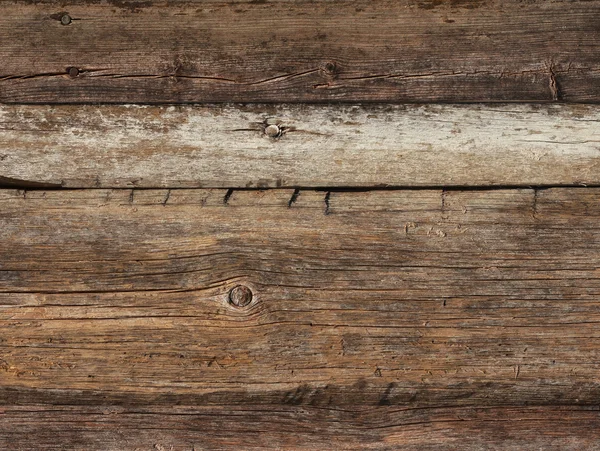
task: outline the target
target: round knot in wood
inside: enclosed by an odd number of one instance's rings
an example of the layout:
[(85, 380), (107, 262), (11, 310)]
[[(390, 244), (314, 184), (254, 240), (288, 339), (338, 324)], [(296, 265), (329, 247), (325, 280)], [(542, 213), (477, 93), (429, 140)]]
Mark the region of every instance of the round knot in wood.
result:
[(244, 307), (250, 304), (253, 298), (252, 290), (248, 287), (243, 285), (238, 285), (230, 290), (229, 295), (229, 303), (237, 307)]
[(327, 62), (325, 65), (325, 71), (330, 75), (335, 75), (337, 71), (337, 66), (335, 62)]

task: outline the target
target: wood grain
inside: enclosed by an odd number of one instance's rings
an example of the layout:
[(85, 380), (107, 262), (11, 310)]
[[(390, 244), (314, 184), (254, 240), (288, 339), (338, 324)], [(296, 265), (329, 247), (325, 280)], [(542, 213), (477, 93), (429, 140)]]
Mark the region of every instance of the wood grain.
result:
[(410, 409), (383, 407), (353, 410), (324, 409), (310, 406), (246, 406), (239, 408), (228, 406), (195, 407), (181, 406), (165, 408), (148, 407), (128, 409), (121, 406), (77, 407), (60, 405), (55, 407), (41, 406), (9, 407), (0, 418), (0, 444), (7, 449), (31, 450), (152, 451), (195, 451), (216, 449), (275, 450), (369, 449), (386, 450), (400, 449), (413, 451), (456, 450), (478, 451), (485, 449), (521, 451), (525, 449), (565, 451), (598, 450), (600, 415), (596, 409), (576, 407), (568, 408), (536, 407), (512, 408), (454, 408)]
[[(539, 190), (408, 190), (353, 192), (212, 190), (0, 190), (0, 405), (0, 445), (27, 450), (35, 443), (72, 449), (214, 449), (233, 447), (322, 449), (326, 442), (347, 449), (438, 449), (443, 437), (445, 449), (522, 449), (523, 440), (534, 449), (598, 449), (598, 396), (600, 256), (598, 188)], [(229, 305), (228, 292), (238, 284), (251, 288), (254, 298), (246, 308)]]
[(484, 186), (595, 185), (600, 184), (600, 108), (592, 105), (461, 105), (392, 106), (388, 105), (352, 106), (268, 105), (250, 105), (142, 107), (130, 106), (0, 106), (0, 183), (29, 187), (33, 186), (178, 188), (183, 187), (353, 187), (396, 186)]
[(387, 102), (446, 102), (535, 101), (598, 102), (600, 89), (600, 1), (438, 0), (264, 1), (219, 2), (215, 1), (47, 1), (13, 0), (0, 3), (0, 102), (35, 103), (288, 102), (370, 101)]

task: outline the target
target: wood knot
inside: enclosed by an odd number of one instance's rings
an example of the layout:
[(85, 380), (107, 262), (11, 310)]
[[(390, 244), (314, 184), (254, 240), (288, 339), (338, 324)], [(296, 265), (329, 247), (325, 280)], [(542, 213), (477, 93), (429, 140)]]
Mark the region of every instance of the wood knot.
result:
[(238, 285), (230, 290), (229, 295), (229, 303), (234, 306), (240, 308), (245, 307), (252, 302), (253, 296), (251, 289), (249, 287), (242, 285)]
[(60, 21), (62, 25), (68, 25), (72, 23), (72, 19), (70, 15), (68, 14), (64, 14), (60, 17)]
[(338, 72), (338, 68), (336, 63), (330, 61), (325, 64), (324, 67), (325, 72), (330, 75), (334, 75)]

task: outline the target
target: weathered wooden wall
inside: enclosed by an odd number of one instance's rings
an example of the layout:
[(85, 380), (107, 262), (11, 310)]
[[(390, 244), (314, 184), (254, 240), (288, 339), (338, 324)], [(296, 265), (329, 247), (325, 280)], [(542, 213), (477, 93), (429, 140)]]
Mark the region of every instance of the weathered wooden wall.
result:
[(437, 0), (115, 1), (12, 0), (0, 2), (0, 450), (197, 451), (207, 449), (600, 450), (600, 331), (600, 106), (600, 1)]

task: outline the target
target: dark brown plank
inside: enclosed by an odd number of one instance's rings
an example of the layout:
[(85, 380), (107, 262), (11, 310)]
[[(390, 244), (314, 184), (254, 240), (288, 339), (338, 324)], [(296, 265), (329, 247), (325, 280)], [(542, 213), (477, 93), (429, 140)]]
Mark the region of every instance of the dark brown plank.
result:
[(331, 449), (424, 450), (457, 450), (478, 451), (484, 449), (521, 451), (525, 449), (566, 451), (600, 450), (600, 413), (594, 408), (571, 407), (567, 408), (537, 407), (508, 408), (504, 407), (480, 408), (446, 407), (422, 409), (383, 406), (359, 409), (326, 409), (309, 406), (191, 406), (125, 408), (121, 405), (110, 405), (99, 407), (59, 405), (47, 406), (7, 407), (0, 417), (0, 445), (5, 449), (33, 450), (142, 451), (195, 451), (215, 449), (292, 449), (315, 450)]
[[(599, 300), (600, 287), (599, 188), (542, 190), (317, 192), (313, 191), (140, 190), (0, 191), (0, 372), (2, 376), (0, 434), (2, 446), (28, 450), (33, 444), (80, 449), (172, 449), (254, 447), (322, 449), (325, 442), (341, 448), (432, 449), (441, 442), (448, 449), (482, 449), (489, 445), (517, 450), (522, 443), (544, 449), (594, 449), (598, 441)], [(252, 302), (243, 308), (228, 303), (230, 290), (241, 284), (254, 292)]]
[(537, 101), (598, 102), (600, 89), (600, 1), (490, 0), (441, 1), (419, 0), (292, 1), (238, 2), (193, 1), (69, 2), (16, 0), (0, 3), (0, 102), (57, 103), (106, 102), (284, 102), (372, 101), (393, 102)]

